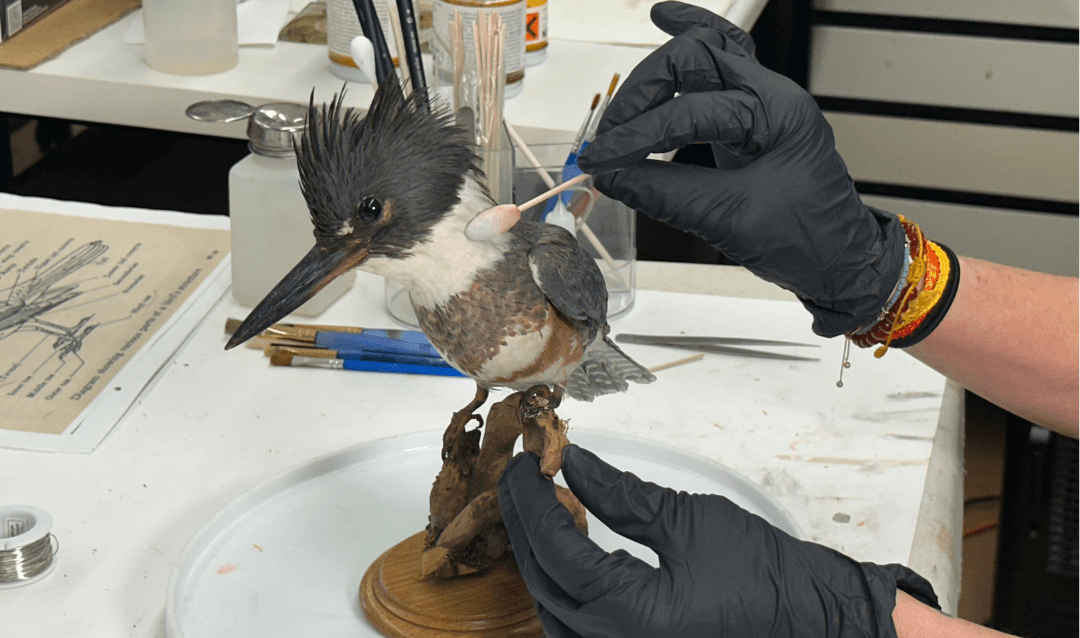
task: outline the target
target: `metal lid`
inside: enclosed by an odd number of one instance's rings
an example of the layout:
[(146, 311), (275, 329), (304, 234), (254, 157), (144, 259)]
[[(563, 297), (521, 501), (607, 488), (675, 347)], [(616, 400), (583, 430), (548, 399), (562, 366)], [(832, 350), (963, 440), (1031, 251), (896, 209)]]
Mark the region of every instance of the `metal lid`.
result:
[(251, 116), (247, 131), (252, 151), (264, 155), (275, 157), (294, 157), (293, 142), (304, 131), (307, 112), (307, 107), (294, 103), (273, 103), (258, 107)]
[(257, 154), (273, 157), (288, 158), (294, 157), (293, 141), (304, 131), (307, 112), (307, 107), (296, 103), (273, 103), (254, 108), (243, 102), (232, 100), (212, 100), (193, 104), (186, 109), (187, 116), (198, 121), (225, 123), (249, 119), (247, 131), (250, 149)]
[(189, 118), (198, 121), (221, 123), (229, 123), (250, 117), (254, 110), (249, 104), (235, 100), (209, 100), (195, 103), (189, 106), (185, 112)]

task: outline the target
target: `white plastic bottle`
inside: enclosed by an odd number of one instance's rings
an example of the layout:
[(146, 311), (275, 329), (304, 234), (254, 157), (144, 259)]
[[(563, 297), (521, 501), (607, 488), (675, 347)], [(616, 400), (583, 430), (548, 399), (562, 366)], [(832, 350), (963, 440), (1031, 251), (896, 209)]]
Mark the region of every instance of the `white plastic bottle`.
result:
[[(255, 306), (315, 244), (308, 208), (301, 192), (292, 140), (302, 132), (307, 108), (301, 105), (284, 103), (260, 106), (251, 116), (248, 131), (252, 153), (234, 165), (229, 174), (229, 198), (231, 222), (233, 295), (237, 302), (247, 306)], [(337, 278), (294, 313), (310, 317), (319, 314), (349, 289), (355, 279), (355, 273), (349, 272)]]
[(145, 40), (144, 49), (148, 67), (171, 74), (202, 75), (222, 72), (234, 68), (238, 62), (238, 30), (236, 0), (142, 0)]

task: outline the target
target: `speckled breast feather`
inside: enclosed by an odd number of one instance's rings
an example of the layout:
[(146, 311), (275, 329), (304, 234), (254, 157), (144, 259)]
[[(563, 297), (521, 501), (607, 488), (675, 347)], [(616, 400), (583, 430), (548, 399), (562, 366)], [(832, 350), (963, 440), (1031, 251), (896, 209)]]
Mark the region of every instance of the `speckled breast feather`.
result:
[(533, 280), (526, 250), (514, 249), (493, 268), (479, 273), (468, 290), (452, 297), (446, 305), (435, 309), (415, 308), (420, 325), (431, 342), (450, 361), (471, 376), (478, 376), (484, 364), (493, 359), (511, 336), (529, 334), (540, 330), (549, 320), (549, 313), (554, 312), (544, 295)]

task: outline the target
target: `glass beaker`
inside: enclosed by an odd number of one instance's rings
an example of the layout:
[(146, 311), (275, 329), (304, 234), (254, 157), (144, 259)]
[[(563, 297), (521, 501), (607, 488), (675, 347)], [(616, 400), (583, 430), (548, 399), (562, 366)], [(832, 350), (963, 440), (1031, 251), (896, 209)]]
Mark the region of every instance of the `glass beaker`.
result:
[[(634, 304), (636, 285), (636, 216), (633, 210), (621, 202), (607, 197), (595, 189), (591, 178), (570, 189), (569, 203), (564, 196), (564, 203), (575, 217), (576, 236), (580, 245), (597, 263), (608, 289), (608, 318), (612, 319), (629, 311)], [(521, 152), (515, 153), (514, 202), (520, 205), (549, 189), (548, 181), (558, 184), (562, 182), (563, 166), (570, 152), (571, 144), (539, 144), (528, 147), (543, 166), (537, 170)], [(545, 205), (539, 205), (523, 213), (523, 219), (542, 221), (546, 211), (553, 203), (553, 198)], [(541, 172), (547, 175), (549, 180), (540, 177)]]

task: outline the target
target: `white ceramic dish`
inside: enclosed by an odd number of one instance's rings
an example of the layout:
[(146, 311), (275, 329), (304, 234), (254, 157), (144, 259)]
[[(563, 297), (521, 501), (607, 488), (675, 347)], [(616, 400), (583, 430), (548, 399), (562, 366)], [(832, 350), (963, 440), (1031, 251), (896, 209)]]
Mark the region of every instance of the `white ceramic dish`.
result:
[[(390, 546), (425, 528), (428, 492), (440, 465), (441, 430), (369, 442), (314, 459), (243, 494), (206, 522), (187, 544), (170, 576), (166, 607), (166, 631), (169, 638), (339, 636), (374, 638), (380, 636), (365, 618), (357, 598), (360, 579), (371, 562)], [(740, 474), (701, 457), (644, 439), (574, 428), (570, 438), (620, 468), (657, 483), (690, 492), (722, 494), (798, 538), (802, 530), (788, 512), (767, 493)], [(591, 517), (590, 536), (606, 549), (624, 548), (656, 564), (651, 551), (619, 537)]]

